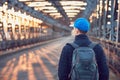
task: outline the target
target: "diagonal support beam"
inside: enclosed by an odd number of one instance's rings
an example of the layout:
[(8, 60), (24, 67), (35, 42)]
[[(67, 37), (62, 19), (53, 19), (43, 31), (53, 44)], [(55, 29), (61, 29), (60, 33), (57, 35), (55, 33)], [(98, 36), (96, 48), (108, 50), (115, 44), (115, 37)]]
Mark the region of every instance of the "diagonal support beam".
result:
[(44, 15), (43, 13), (39, 12), (36, 11), (38, 16), (42, 21), (43, 19), (43, 22), (51, 24), (53, 26), (63, 29), (67, 31), (71, 31), (71, 29), (69, 28), (70, 27), (59, 23), (55, 20), (51, 18), (49, 18), (49, 17)]
[(66, 20), (69, 25), (70, 21), (68, 17), (65, 12), (65, 11), (62, 7), (62, 6), (59, 1), (51, 1), (53, 0), (49, 1), (52, 2), (53, 6), (57, 8), (57, 9), (65, 19), (65, 22)]
[(92, 13), (94, 10), (94, 8), (95, 10), (98, 2), (98, 0), (86, 0), (87, 3), (86, 10), (83, 12), (82, 17), (89, 18)]
[(2, 4), (6, 2), (8, 0), (0, 0), (0, 4), (1, 2)]
[[(26, 12), (29, 12), (33, 16), (42, 20), (45, 23), (51, 24), (51, 26), (54, 26), (54, 27), (60, 28), (67, 31), (71, 31), (71, 29), (69, 28), (69, 26), (67, 26), (60, 23), (55, 20), (49, 17), (44, 15), (42, 12), (39, 12), (32, 9), (29, 7), (25, 5), (23, 5), (22, 7), (20, 7), (20, 9), (24, 9)], [(14, 0), (8, 0), (9, 1), (9, 4), (13, 5), (13, 6), (18, 5), (20, 2), (16, 0), (14, 1)], [(16, 1), (16, 2), (15, 1)], [(24, 8), (25, 8), (25, 9)]]
[(86, 9), (81, 13), (82, 12), (78, 13), (78, 16), (77, 14), (76, 18), (81, 17), (87, 18), (88, 19), (94, 10), (97, 6), (98, 0), (86, 0), (87, 4)]

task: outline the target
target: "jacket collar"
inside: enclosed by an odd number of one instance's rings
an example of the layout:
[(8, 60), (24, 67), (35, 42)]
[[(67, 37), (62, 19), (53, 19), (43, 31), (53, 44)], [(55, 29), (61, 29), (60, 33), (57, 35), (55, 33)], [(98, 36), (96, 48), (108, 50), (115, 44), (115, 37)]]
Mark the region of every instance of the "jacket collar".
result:
[(85, 34), (81, 34), (76, 36), (75, 37), (75, 41), (78, 40), (84, 39), (88, 39), (89, 40), (88, 36)]
[(91, 42), (87, 35), (83, 34), (82, 34), (75, 36), (74, 44), (75, 43), (80, 45), (84, 45), (82, 46), (86, 45), (85, 46), (90, 44)]

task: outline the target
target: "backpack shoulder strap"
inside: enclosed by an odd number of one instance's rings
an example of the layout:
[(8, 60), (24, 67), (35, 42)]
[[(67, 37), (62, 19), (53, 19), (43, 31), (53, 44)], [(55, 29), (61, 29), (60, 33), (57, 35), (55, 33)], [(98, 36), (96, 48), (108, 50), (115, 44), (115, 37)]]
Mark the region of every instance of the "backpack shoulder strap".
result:
[[(75, 43), (66, 43), (68, 44), (72, 46), (72, 47), (76, 49), (77, 48), (80, 46)], [(93, 43), (93, 42), (89, 44), (88, 47), (92, 48), (93, 49), (97, 44), (98, 43)]]
[(97, 44), (98, 43), (91, 43), (87, 46), (93, 49)]
[(80, 46), (75, 43), (67, 43), (70, 45), (74, 48), (75, 48), (75, 49), (79, 47)]

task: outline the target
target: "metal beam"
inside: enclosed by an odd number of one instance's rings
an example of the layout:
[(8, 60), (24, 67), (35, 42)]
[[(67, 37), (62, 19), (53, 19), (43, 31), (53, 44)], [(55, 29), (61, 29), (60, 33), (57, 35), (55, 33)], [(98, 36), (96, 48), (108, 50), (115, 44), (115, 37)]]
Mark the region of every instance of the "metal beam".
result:
[(1, 2), (2, 4), (6, 2), (8, 0), (0, 0), (0, 4)]
[(19, 0), (17, 1), (24, 2), (37, 2), (44, 1), (48, 1), (46, 0)]
[[(105, 0), (104, 2), (103, 0), (103, 11), (102, 9), (103, 15), (102, 19), (104, 30), (103, 28), (103, 32), (99, 32), (102, 34), (103, 38), (107, 39), (106, 38), (107, 32), (107, 26), (108, 16), (107, 18), (108, 13), (109, 1), (110, 0)], [(105, 2), (106, 1), (106, 4)], [(105, 11), (105, 9), (106, 9), (106, 10)], [(104, 19), (103, 20), (103, 18), (104, 18)], [(99, 25), (99, 27), (100, 27), (100, 26)], [(101, 28), (101, 30), (102, 30), (102, 29)]]
[[(56, 27), (59, 28), (63, 29), (67, 31), (71, 31), (72, 30), (68, 27), (70, 26), (68, 26), (61, 24), (55, 20), (45, 15), (41, 12), (36, 11), (25, 5), (20, 9), (23, 9), (27, 12), (28, 12), (35, 17), (40, 19), (45, 23), (51, 24), (51, 25)], [(12, 4), (14, 6), (19, 4), (19, 2), (17, 2), (17, 0), (15, 0), (16, 2), (13, 1), (13, 0), (9, 0), (9, 4)], [(30, 13), (29, 11), (30, 8)], [(24, 9), (24, 8), (25, 8), (26, 9)]]
[(60, 13), (63, 17), (65, 20), (66, 21), (68, 21), (65, 23), (70, 24), (70, 21), (63, 8), (59, 1), (49, 1), (52, 2), (53, 6), (57, 8), (58, 12), (60, 12)]
[(87, 4), (85, 11), (84, 11), (81, 13), (82, 12), (78, 13), (78, 15), (74, 18), (83, 17), (88, 19), (96, 7), (98, 2), (98, 0), (86, 0)]
[(89, 18), (92, 13), (96, 7), (98, 2), (98, 0), (86, 0), (87, 3), (86, 10), (83, 12), (82, 17)]
[(117, 28), (117, 32), (116, 39), (117, 37), (116, 41), (117, 43), (120, 42), (120, 1), (118, 4), (118, 17)]
[(110, 11), (111, 15), (111, 19), (110, 17), (111, 24), (111, 28), (110, 37), (109, 39), (112, 41), (114, 41), (115, 32), (114, 31), (116, 30), (114, 30), (116, 26), (115, 26), (114, 13), (116, 0), (111, 0), (111, 13)]
[(63, 29), (67, 31), (71, 31), (71, 29), (69, 28), (70, 27), (62, 24), (61, 24), (55, 20), (51, 18), (49, 18), (49, 17), (44, 15), (43, 13), (36, 11), (36, 13), (41, 20), (43, 20), (43, 22), (51, 24), (53, 26)]

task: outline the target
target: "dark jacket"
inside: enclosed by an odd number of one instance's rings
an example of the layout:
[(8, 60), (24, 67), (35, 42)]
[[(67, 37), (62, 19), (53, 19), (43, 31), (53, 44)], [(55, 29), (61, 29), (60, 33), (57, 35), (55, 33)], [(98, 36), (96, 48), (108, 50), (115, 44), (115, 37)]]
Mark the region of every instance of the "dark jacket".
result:
[[(71, 69), (72, 58), (72, 54), (74, 49), (71, 45), (67, 44), (63, 47), (63, 48), (60, 58), (58, 69), (58, 74), (59, 80), (69, 80), (68, 77), (69, 74)], [(109, 80), (109, 71), (108, 66), (106, 62), (106, 57), (102, 48), (98, 43), (93, 49), (95, 51), (97, 64), (98, 64), (99, 78), (99, 80)], [(88, 46), (91, 42), (87, 36), (83, 34), (81, 35), (76, 36), (74, 42), (79, 45), (84, 46)]]

